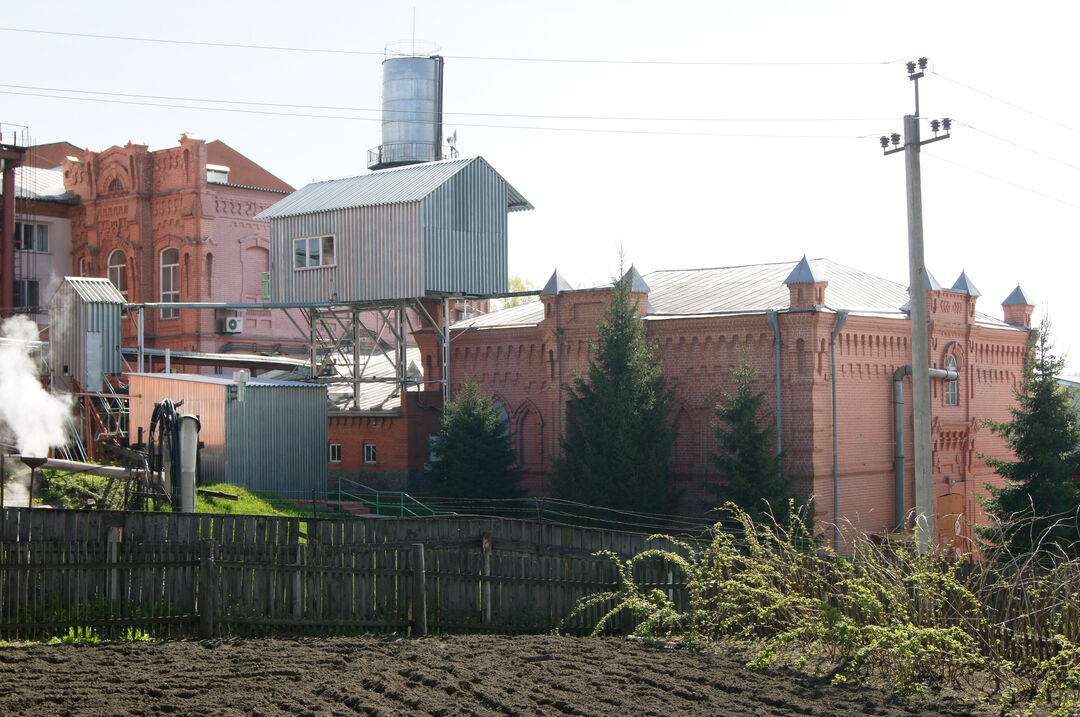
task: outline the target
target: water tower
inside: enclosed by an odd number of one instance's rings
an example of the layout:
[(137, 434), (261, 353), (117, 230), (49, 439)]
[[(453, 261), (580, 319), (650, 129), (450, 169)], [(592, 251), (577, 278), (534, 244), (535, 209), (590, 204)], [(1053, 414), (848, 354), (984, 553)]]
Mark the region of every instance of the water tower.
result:
[(368, 151), (368, 168), (374, 170), (406, 165), (430, 162), (442, 159), (443, 59), (436, 45), (414, 41), (404, 41), (388, 45), (383, 65), (381, 145)]

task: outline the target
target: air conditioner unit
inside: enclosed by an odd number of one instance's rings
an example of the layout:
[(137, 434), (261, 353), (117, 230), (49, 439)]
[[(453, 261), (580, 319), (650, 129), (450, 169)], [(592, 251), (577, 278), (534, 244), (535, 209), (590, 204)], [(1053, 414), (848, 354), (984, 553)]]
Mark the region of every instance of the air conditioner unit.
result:
[(241, 333), (243, 330), (243, 317), (231, 316), (233, 317), (227, 317), (222, 320), (222, 333)]

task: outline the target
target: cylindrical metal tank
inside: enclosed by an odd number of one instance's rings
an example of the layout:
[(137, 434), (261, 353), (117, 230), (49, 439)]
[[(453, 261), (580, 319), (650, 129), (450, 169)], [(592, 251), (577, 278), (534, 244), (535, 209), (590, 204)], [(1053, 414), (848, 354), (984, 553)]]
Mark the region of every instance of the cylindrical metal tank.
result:
[(408, 55), (387, 57), (383, 63), (382, 132), (380, 146), (369, 151), (368, 169), (379, 169), (410, 164), (435, 161), (442, 158), (443, 58), (435, 53), (427, 56)]

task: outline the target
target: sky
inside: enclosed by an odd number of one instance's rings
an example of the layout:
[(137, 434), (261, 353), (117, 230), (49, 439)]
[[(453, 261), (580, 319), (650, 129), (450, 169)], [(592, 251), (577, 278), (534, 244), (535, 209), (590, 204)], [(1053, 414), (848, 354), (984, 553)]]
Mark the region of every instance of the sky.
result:
[(619, 251), (642, 272), (825, 257), (907, 285), (907, 222), (903, 153), (883, 157), (878, 136), (902, 131), (902, 116), (914, 112), (914, 92), (904, 62), (926, 56), (929, 70), (919, 84), (922, 117), (954, 119), (951, 138), (924, 147), (921, 154), (926, 267), (947, 288), (963, 270), (982, 293), (977, 309), (1001, 318), (1001, 302), (1019, 283), (1036, 304), (1035, 322), (1048, 312), (1057, 353), (1067, 357), (1069, 374), (1080, 374), (1080, 316), (1072, 290), (1080, 265), (1080, 100), (1074, 74), (1080, 66), (1080, 2), (960, 2), (905, 5), (894, 2), (578, 0), (574, 2), (279, 2), (55, 2), (7, 4), (0, 28), (6, 58), (0, 82), (0, 131), (22, 130), (35, 143), (62, 141), (100, 150), (135, 138), (156, 149), (174, 146), (183, 131), (222, 140), (293, 185), (366, 172), (366, 151), (380, 143), (381, 60), (386, 43), (414, 38), (439, 45), (445, 64), (445, 135), (456, 131), (462, 155), (483, 155), (536, 209), (510, 215), (509, 273), (540, 287), (556, 269), (576, 287), (605, 282), (617, 271)]

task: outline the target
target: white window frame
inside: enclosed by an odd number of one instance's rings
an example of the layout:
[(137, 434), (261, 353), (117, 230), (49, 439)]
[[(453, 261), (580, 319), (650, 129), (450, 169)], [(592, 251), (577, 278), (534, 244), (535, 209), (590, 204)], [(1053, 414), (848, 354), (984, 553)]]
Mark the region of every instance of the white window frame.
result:
[[(293, 269), (299, 271), (331, 267), (336, 266), (336, 235), (329, 234), (316, 236), (296, 238), (292, 240), (293, 250)], [(331, 257), (327, 262), (327, 255)]]
[[(159, 253), (159, 279), (160, 299), (161, 303), (178, 303), (180, 299), (180, 289), (179, 285), (180, 271), (180, 259), (179, 250), (175, 248), (166, 248)], [(171, 308), (162, 308), (160, 312), (160, 319), (175, 319), (180, 317), (179, 309)], [(175, 252), (175, 263), (166, 263), (166, 255), (170, 252)], [(165, 288), (168, 283), (168, 290)]]
[(45, 223), (25, 221), (15, 221), (15, 249), (22, 251), (41, 253), (49, 253), (50, 239), (49, 235), (50, 231), (49, 224)]
[[(125, 252), (121, 249), (117, 249), (110, 253), (107, 262), (107, 277), (124, 297), (128, 299), (127, 284), (127, 258)], [(114, 258), (118, 256), (122, 258), (122, 263), (114, 263)]]
[(88, 265), (86, 257), (80, 257), (78, 264), (78, 276), (83, 277), (87, 277), (87, 267)]
[[(958, 379), (948, 379), (945, 383), (945, 392), (944, 397), (946, 406), (959, 406), (959, 383)], [(945, 368), (948, 369), (958, 370), (958, 361), (954, 355), (948, 354), (945, 358)]]
[(341, 444), (337, 443), (329, 443), (329, 452), (328, 457), (329, 463), (341, 463)]
[(376, 444), (372, 443), (365, 443), (363, 446), (363, 460), (364, 464), (371, 465), (377, 463), (377, 453)]

